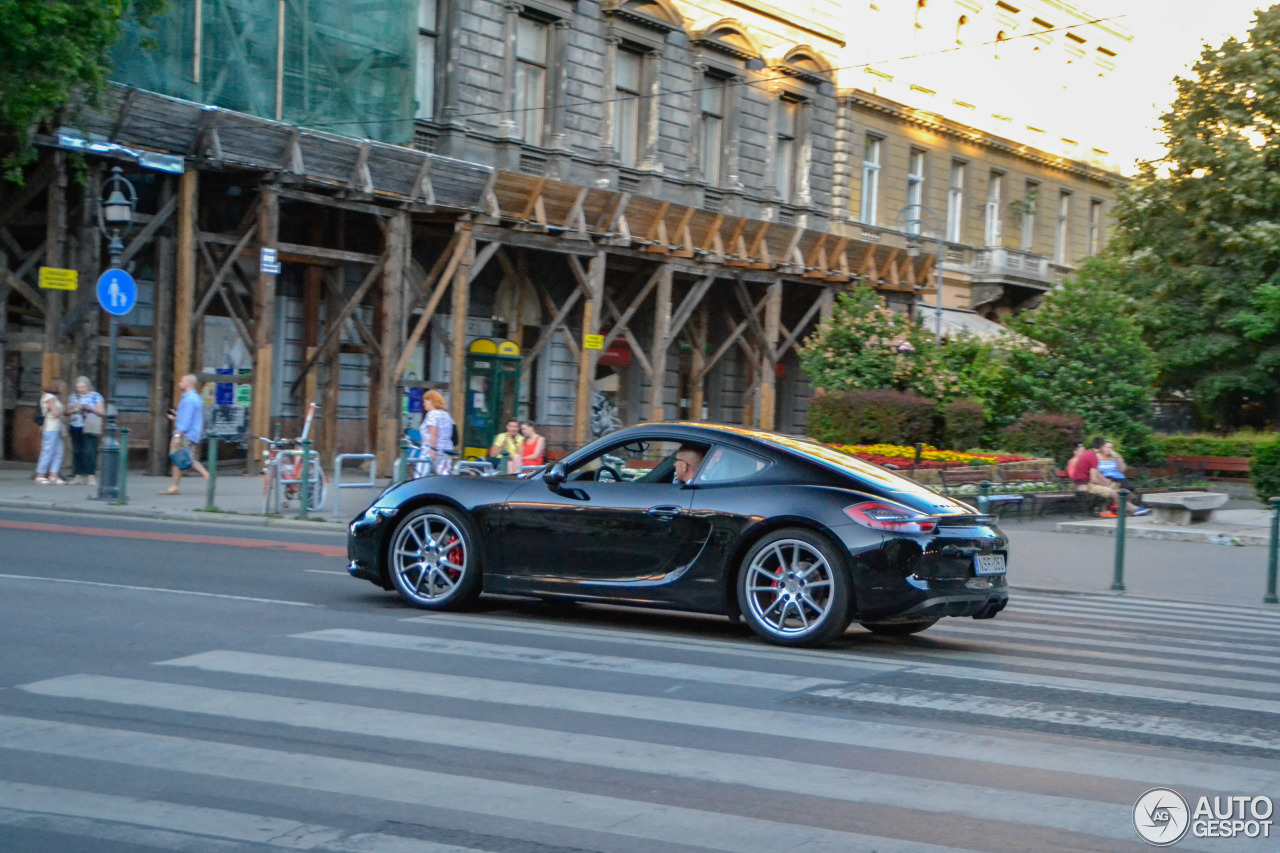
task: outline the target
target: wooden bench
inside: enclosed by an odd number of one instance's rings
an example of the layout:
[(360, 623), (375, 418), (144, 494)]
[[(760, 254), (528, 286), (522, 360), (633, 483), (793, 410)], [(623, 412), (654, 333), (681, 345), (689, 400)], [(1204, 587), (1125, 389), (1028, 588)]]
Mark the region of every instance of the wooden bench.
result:
[[(952, 494), (953, 489), (962, 485), (980, 485), (984, 482), (1000, 485), (990, 468), (939, 468), (939, 477), (945, 493)], [(1021, 495), (1003, 494), (988, 494), (987, 499), (988, 510), (994, 514), (1010, 508), (1021, 508), (1025, 501)]]
[[(1076, 492), (1074, 485), (1068, 479), (1066, 484), (1060, 491), (1044, 492), (1039, 491), (1023, 496), (1031, 498), (1032, 514), (1041, 514), (1050, 506), (1070, 505), (1074, 506), (1080, 502), (1080, 493)], [(1001, 473), (1001, 479), (1004, 484), (1015, 483), (1047, 484), (1056, 482), (1046, 477), (1042, 470), (1029, 470), (1027, 471), (1006, 471)], [(1065, 470), (1062, 475), (1065, 480)]]
[[(1183, 475), (1190, 473), (1202, 474), (1211, 480), (1236, 480), (1248, 477), (1250, 470), (1250, 459), (1245, 457), (1196, 456), (1183, 455), (1169, 455), (1166, 461)], [(1237, 476), (1211, 476), (1210, 471), (1220, 474), (1231, 474)]]

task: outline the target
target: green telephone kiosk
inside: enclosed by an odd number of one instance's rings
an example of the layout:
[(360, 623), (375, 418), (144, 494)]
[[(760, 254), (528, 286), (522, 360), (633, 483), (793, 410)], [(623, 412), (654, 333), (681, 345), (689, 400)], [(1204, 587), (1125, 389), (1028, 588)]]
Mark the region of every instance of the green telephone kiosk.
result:
[(505, 427), (506, 421), (516, 416), (522, 359), (519, 346), (514, 341), (479, 338), (470, 344), (466, 358), (466, 377), (467, 387), (463, 433), (463, 457), (469, 459), (486, 459), (492, 439)]

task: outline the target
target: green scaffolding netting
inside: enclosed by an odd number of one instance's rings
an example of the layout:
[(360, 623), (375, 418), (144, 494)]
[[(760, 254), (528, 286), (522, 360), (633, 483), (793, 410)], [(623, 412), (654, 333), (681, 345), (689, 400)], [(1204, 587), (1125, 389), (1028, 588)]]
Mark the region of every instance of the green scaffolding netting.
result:
[(168, 12), (148, 31), (130, 21), (115, 52), (112, 79), (119, 83), (346, 136), (407, 144), (412, 140), (415, 109), (415, 62), (418, 4), (413, 0), (199, 0), (172, 4)]

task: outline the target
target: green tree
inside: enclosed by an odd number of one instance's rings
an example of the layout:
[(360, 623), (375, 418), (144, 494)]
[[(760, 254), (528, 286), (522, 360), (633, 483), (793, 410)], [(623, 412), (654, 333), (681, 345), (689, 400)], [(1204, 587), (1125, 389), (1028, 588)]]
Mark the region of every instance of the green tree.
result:
[(1163, 120), (1169, 150), (1161, 161), (1145, 164), (1117, 204), (1118, 229), (1111, 247), (1114, 261), (1106, 272), (1114, 286), (1139, 298), (1144, 307), (1138, 318), (1156, 356), (1161, 386), (1165, 391), (1189, 393), (1220, 422), (1227, 422), (1247, 401), (1264, 402), (1271, 413), (1278, 410), (1277, 380), (1280, 376), (1280, 5), (1259, 12), (1257, 22), (1245, 40), (1230, 39), (1219, 47), (1205, 49), (1191, 76), (1177, 80), (1177, 98)]
[(1046, 297), (1040, 307), (1015, 317), (1010, 324), (1014, 331), (1030, 340), (1005, 344), (1000, 372), (991, 375), (994, 404), (1005, 416), (1030, 412), (1066, 412), (1082, 416), (1090, 432), (1103, 434), (1116, 441), (1126, 456), (1141, 460), (1152, 454), (1151, 430), (1155, 361), (1138, 325), (1139, 303), (1112, 285), (1114, 262), (1108, 258), (1094, 258)]
[(61, 109), (77, 96), (92, 98), (104, 90), (110, 68), (109, 51), (119, 38), (121, 20), (130, 13), (145, 23), (165, 8), (166, 0), (0, 0), (0, 124), (13, 134), (13, 148), (2, 161), (6, 179), (22, 182), (22, 168), (36, 158), (32, 138), (41, 125), (51, 122)]

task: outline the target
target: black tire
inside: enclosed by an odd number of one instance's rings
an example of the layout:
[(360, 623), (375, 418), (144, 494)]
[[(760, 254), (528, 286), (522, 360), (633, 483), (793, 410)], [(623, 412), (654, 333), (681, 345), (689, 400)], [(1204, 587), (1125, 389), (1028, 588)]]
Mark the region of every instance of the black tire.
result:
[(482, 591), (482, 572), (476, 538), (469, 520), (461, 513), (447, 506), (428, 506), (412, 511), (400, 520), (392, 534), (387, 554), (387, 571), (395, 589), (405, 601), (416, 607), (432, 610), (455, 610), (471, 605)]
[(859, 623), (865, 628), (873, 633), (888, 636), (904, 636), (922, 632), (937, 623), (936, 619), (911, 622), (883, 623)]
[(851, 620), (851, 584), (847, 564), (839, 549), (824, 536), (808, 529), (790, 528), (773, 532), (760, 539), (748, 552), (739, 567), (736, 585), (740, 612), (752, 630), (767, 642), (785, 646), (815, 646), (824, 644), (843, 634)]

